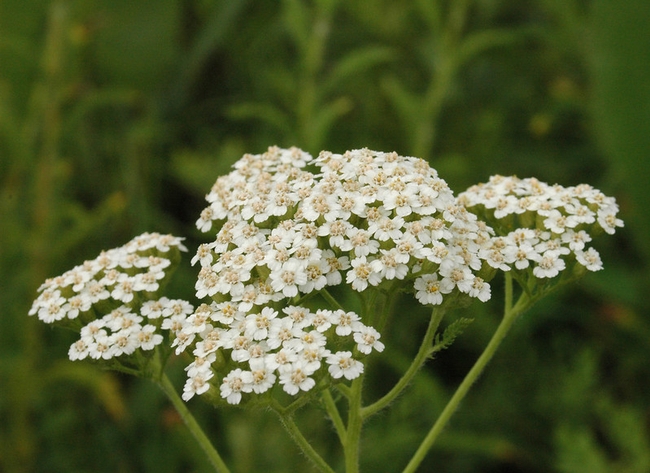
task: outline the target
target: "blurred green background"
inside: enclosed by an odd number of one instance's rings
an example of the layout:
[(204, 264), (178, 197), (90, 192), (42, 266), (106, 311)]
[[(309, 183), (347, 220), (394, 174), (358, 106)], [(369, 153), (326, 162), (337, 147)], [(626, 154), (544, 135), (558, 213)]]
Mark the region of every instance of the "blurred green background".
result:
[[(67, 348), (75, 337), (26, 316), (40, 282), (148, 230), (186, 235), (191, 254), (204, 237), (193, 227), (212, 182), (245, 152), (262, 153), (269, 145), (298, 146), (312, 153), (366, 147), (426, 158), (457, 193), (493, 174), (517, 174), (567, 186), (587, 182), (618, 199), (626, 226), (614, 237), (597, 241), (606, 269), (543, 301), (517, 323), (504, 344), (420, 469), (424, 472), (647, 473), (650, 469), (650, 322), (648, 315), (650, 232), (647, 207), (650, 160), (650, 4), (644, 0), (339, 0), (0, 0), (0, 472), (148, 472), (211, 471), (164, 396), (152, 384), (67, 360)], [(454, 345), (430, 363), (404, 397), (366, 427), (363, 471), (399, 472), (496, 327), (500, 311), (497, 281), (494, 300), (461, 313), (476, 319)], [(269, 412), (217, 411), (193, 399), (189, 405), (237, 472), (311, 471), (309, 466)], [(391, 342), (366, 393), (370, 398), (394, 382), (418, 343), (427, 317), (414, 309), (386, 339)], [(299, 421), (319, 451), (336, 462), (338, 447), (320, 409), (305, 409)], [(173, 296), (191, 299), (194, 273), (187, 257), (172, 286)], [(182, 386), (184, 359), (171, 364), (170, 375)]]

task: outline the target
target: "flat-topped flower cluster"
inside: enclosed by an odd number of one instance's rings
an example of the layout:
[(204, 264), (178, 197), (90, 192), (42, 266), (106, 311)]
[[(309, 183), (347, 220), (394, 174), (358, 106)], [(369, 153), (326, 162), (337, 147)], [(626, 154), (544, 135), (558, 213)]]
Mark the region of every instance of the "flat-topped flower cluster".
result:
[(419, 289), (417, 298), (424, 304), (441, 304), (444, 296), (456, 289), (486, 301), (489, 297), (489, 285), (476, 276), (482, 265), (478, 252), (490, 241), (490, 229), (459, 205), (448, 186), (424, 160), (364, 149), (335, 154), (323, 151), (316, 159), (298, 149), (271, 148), (263, 155), (245, 155), (235, 166), (235, 171), (218, 179), (207, 197), (209, 204), (196, 224), (204, 232), (210, 231), (216, 221), (220, 223), (215, 241), (200, 246), (192, 263), (200, 262), (201, 268), (196, 287), (198, 298), (209, 297), (241, 302), (243, 312), (279, 299), (299, 297), (343, 281), (357, 291), (363, 291), (370, 286), (389, 285), (399, 280), (408, 280)]
[(521, 179), (514, 176), (508, 177), (497, 175), (491, 177), (487, 183), (474, 185), (458, 196), (459, 203), (476, 214), (495, 229), (498, 236), (491, 241), (491, 246), (484, 250), (483, 258), (493, 267), (504, 270), (514, 269), (519, 272), (532, 268), (532, 274), (538, 278), (553, 278), (567, 268), (567, 264), (577, 263), (591, 272), (602, 269), (601, 258), (596, 248), (586, 246), (592, 240), (592, 236), (604, 232), (614, 235), (616, 227), (623, 227), (623, 221), (617, 218), (618, 208), (615, 199), (586, 184), (570, 187), (546, 184), (534, 178)]
[[(234, 166), (234, 170), (218, 179), (207, 196), (208, 206), (202, 211), (196, 227), (213, 235), (213, 241), (200, 245), (191, 263), (201, 266), (195, 286), (197, 299), (204, 301), (195, 309), (189, 302), (161, 297), (161, 287), (185, 249), (181, 238), (154, 233), (141, 235), (122, 247), (110, 250), (43, 284), (30, 312), (46, 323), (55, 323), (80, 330), (80, 339), (69, 348), (70, 359), (111, 360), (153, 350), (167, 338), (177, 354), (192, 351), (182, 398), (186, 400), (218, 387), (221, 398), (237, 405), (247, 393), (262, 394), (277, 387), (292, 396), (341, 380), (354, 380), (365, 371), (359, 358), (384, 348), (380, 333), (371, 325), (383, 323), (378, 299), (388, 308), (388, 299), (398, 292), (410, 292), (422, 305), (439, 306), (461, 294), (484, 302), (491, 298), (489, 280), (498, 270), (510, 272), (527, 293), (558, 275), (603, 268), (598, 252), (587, 245), (598, 232), (614, 233), (622, 224), (615, 200), (587, 185), (566, 188), (529, 179), (495, 176), (455, 197), (443, 179), (424, 160), (362, 149), (336, 154), (324, 150), (316, 158), (301, 150), (272, 147), (260, 155), (245, 154)], [(346, 294), (346, 288), (359, 295), (360, 314), (343, 307), (332, 294)]]
[[(384, 347), (377, 330), (363, 324), (353, 311), (319, 309), (314, 312), (299, 306), (284, 307), (280, 313), (267, 305), (259, 312), (245, 313), (237, 309), (237, 305), (231, 302), (216, 303), (203, 304), (178, 327), (176, 342), (186, 343), (196, 335), (200, 337), (193, 352), (196, 358), (186, 369), (188, 376), (182, 397), (187, 401), (197, 394), (202, 394), (210, 388), (210, 381), (215, 375), (213, 364), (217, 361), (219, 350), (229, 350), (232, 361), (238, 366), (221, 379), (220, 394), (230, 404), (240, 403), (243, 392), (261, 394), (272, 388), (277, 381), (285, 392), (292, 395), (311, 390), (316, 384), (316, 377), (322, 377), (321, 368), (327, 366), (328, 373), (333, 379), (345, 378), (349, 380), (356, 378), (363, 372), (364, 368), (361, 362), (353, 358), (352, 349), (359, 353), (368, 354), (373, 350), (382, 351)], [(346, 345), (348, 349), (334, 349)], [(179, 345), (178, 351), (182, 351), (184, 347)]]
[[(300, 307), (302, 300), (331, 286), (346, 285), (359, 292), (370, 290), (410, 290), (422, 304), (440, 305), (446, 296), (457, 290), (484, 301), (490, 297), (490, 285), (477, 274), (482, 268), (480, 252), (490, 241), (490, 229), (457, 204), (452, 191), (430, 166), (421, 159), (363, 149), (337, 154), (324, 151), (316, 158), (301, 150), (272, 148), (262, 155), (245, 155), (230, 174), (218, 178), (207, 198), (208, 203), (196, 225), (204, 232), (215, 231), (215, 241), (201, 245), (192, 261), (201, 265), (196, 286), (197, 298), (210, 298), (213, 302), (203, 305), (183, 323), (175, 341), (178, 353), (194, 343), (195, 360), (189, 367), (184, 399), (208, 391), (218, 348), (230, 350), (230, 359), (237, 364), (222, 380), (221, 395), (232, 403), (239, 403), (242, 393), (267, 391), (277, 379), (289, 395), (314, 387), (313, 375), (326, 364), (332, 377), (354, 379), (364, 368), (353, 356), (383, 349), (378, 332), (353, 312), (320, 309), (313, 312)], [(335, 351), (342, 337), (354, 338), (355, 346)]]
[(179, 251), (186, 251), (181, 238), (155, 233), (144, 233), (121, 247), (102, 252), (96, 259), (88, 260), (59, 276), (46, 280), (39, 289), (39, 295), (28, 314), (35, 315), (45, 323), (55, 323), (80, 330), (81, 338), (70, 347), (69, 356), (71, 360), (89, 358), (106, 360), (123, 355), (131, 355), (137, 350), (150, 350), (164, 341), (161, 332), (165, 324), (162, 320), (179, 313), (192, 313), (193, 307), (187, 302), (165, 298), (154, 299), (173, 264), (179, 257)]

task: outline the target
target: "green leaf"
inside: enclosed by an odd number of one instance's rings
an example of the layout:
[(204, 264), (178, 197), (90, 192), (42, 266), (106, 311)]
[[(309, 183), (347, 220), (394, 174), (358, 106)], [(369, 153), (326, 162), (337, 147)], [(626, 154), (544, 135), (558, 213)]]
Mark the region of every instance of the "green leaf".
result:
[(647, 127), (650, 122), (650, 66), (647, 60), (650, 55), (650, 36), (648, 25), (650, 18), (650, 4), (643, 0), (616, 2), (597, 0), (593, 4), (589, 21), (591, 46), (587, 51), (593, 90), (592, 110), (595, 128), (593, 132), (607, 154), (613, 172), (608, 173), (609, 182), (618, 184), (624, 193), (626, 233), (635, 239), (635, 243), (644, 254), (647, 262), (650, 257), (650, 220), (647, 215), (648, 179), (650, 172), (650, 161), (648, 151), (650, 147), (650, 134)]
[(434, 353), (448, 348), (455, 340), (475, 319), (461, 317), (449, 325), (444, 331), (441, 338), (438, 334), (435, 338), (435, 342), (431, 352)]
[(124, 418), (126, 414), (126, 409), (124, 397), (120, 389), (120, 384), (114, 374), (98, 370), (96, 365), (86, 362), (71, 362), (67, 360), (62, 360), (56, 362), (45, 374), (45, 388), (59, 382), (71, 382), (89, 390), (93, 397), (99, 401), (113, 419), (120, 420)]
[(314, 149), (319, 149), (322, 147), (326, 137), (332, 125), (336, 119), (350, 111), (352, 107), (351, 101), (345, 97), (341, 97), (336, 100), (322, 107), (314, 119), (310, 131), (309, 141)]
[(468, 36), (461, 42), (455, 58), (457, 66), (467, 63), (479, 55), (490, 49), (512, 45), (530, 38), (535, 34), (540, 33), (538, 28), (522, 28), (518, 29), (492, 29), (479, 31)]
[(297, 0), (284, 0), (283, 5), (284, 23), (289, 33), (297, 46), (304, 54), (308, 48), (310, 41), (310, 27), (309, 14), (304, 2)]
[(432, 0), (418, 0), (417, 4), (419, 11), (422, 15), (425, 20), (432, 31), (436, 31), (441, 29), (442, 20), (441, 7), (438, 1)]
[(239, 16), (247, 2), (246, 0), (230, 0), (226, 2), (219, 2), (219, 5), (214, 7), (209, 18), (201, 29), (187, 54), (179, 61), (178, 76), (173, 86), (171, 95), (175, 98), (177, 104), (182, 104), (187, 100), (191, 89), (196, 83), (206, 64), (217, 49), (222, 46), (229, 32), (234, 27)]
[(180, 47), (176, 39), (178, 33), (177, 29), (181, 16), (182, 10), (179, 2), (171, 0), (156, 1), (154, 9), (148, 2), (134, 2), (122, 0), (103, 1), (98, 2), (97, 8), (105, 22), (106, 26), (97, 30), (93, 43), (93, 56), (97, 71), (104, 80), (123, 87), (133, 87), (145, 90), (157, 88), (164, 84), (181, 53)]
[(235, 105), (230, 107), (227, 111), (228, 116), (234, 119), (242, 120), (251, 119), (257, 119), (275, 127), (284, 132), (289, 133), (293, 128), (290, 117), (287, 114), (271, 104), (249, 102)]
[(395, 52), (392, 48), (381, 46), (372, 46), (365, 48), (361, 48), (354, 51), (347, 55), (336, 64), (326, 81), (323, 83), (322, 92), (328, 92), (334, 90), (343, 82), (348, 79), (359, 80), (358, 75), (364, 71), (369, 69), (379, 64), (391, 61), (395, 58)]
[(382, 88), (396, 110), (399, 118), (394, 120), (402, 125), (403, 131), (411, 136), (404, 142), (408, 143), (413, 141), (414, 131), (421, 120), (420, 119), (423, 115), (423, 105), (421, 96), (412, 93), (404, 87), (404, 86), (396, 77), (392, 76), (384, 79), (381, 84)]
[(591, 431), (587, 428), (583, 427), (575, 427), (564, 424), (559, 427), (555, 434), (555, 440), (558, 450), (556, 464), (557, 471), (564, 473), (606, 473), (611, 471), (606, 458), (599, 446)]

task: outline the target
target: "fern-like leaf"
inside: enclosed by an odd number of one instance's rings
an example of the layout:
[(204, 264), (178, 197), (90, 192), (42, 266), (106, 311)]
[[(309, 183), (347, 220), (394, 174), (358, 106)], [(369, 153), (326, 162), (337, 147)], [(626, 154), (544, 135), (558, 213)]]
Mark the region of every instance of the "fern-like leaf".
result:
[(442, 334), (442, 336), (436, 335), (433, 347), (432, 346), (431, 354), (441, 351), (449, 347), (455, 340), (475, 319), (461, 317), (449, 325)]

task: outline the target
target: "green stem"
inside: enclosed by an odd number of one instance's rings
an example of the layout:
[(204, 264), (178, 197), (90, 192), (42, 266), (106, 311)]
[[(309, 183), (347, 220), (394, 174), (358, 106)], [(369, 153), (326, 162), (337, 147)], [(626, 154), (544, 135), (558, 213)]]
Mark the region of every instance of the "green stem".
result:
[(414, 473), (446, 425), (473, 384), (477, 379), (493, 356), (514, 322), (520, 314), (530, 307), (533, 301), (524, 293), (513, 308), (512, 304), (512, 276), (506, 272), (506, 305), (503, 318), (486, 348), (465, 377), (429, 432), (422, 442), (403, 472), (408, 473)]
[(344, 310), (340, 303), (339, 303), (325, 288), (321, 290), (321, 294), (324, 299), (333, 307), (334, 307), (338, 310)]
[(395, 386), (385, 395), (374, 403), (363, 408), (360, 415), (365, 419), (375, 414), (389, 405), (406, 387), (412, 380), (422, 366), (432, 353), (432, 345), (434, 337), (444, 314), (444, 310), (436, 306), (432, 312), (430, 322), (418, 352), (407, 370)]
[(340, 383), (335, 386), (337, 390), (338, 391), (344, 396), (348, 399), (350, 399), (351, 393), (350, 387), (344, 384)]
[(351, 389), (351, 394), (349, 400), (348, 420), (344, 446), (343, 444), (345, 457), (346, 473), (358, 473), (359, 469), (359, 453), (360, 439), (363, 422), (361, 414), (362, 408), (362, 389), (364, 376), (363, 374), (352, 382)]
[(322, 394), (322, 398), (326, 408), (328, 414), (333, 423), (340, 440), (342, 444), (346, 437), (346, 429), (335, 402), (329, 389), (325, 389)]
[(186, 405), (178, 395), (173, 385), (167, 376), (164, 373), (157, 383), (170, 400), (188, 428), (205, 453), (216, 471), (222, 473), (230, 473), (230, 471), (217, 451), (195, 419), (189, 410)]
[(320, 471), (328, 473), (334, 473), (334, 471), (318, 453), (304, 436), (295, 422), (292, 415), (287, 415), (279, 404), (270, 406), (277, 414), (283, 426), (290, 436), (303, 452), (313, 463), (318, 469)]

